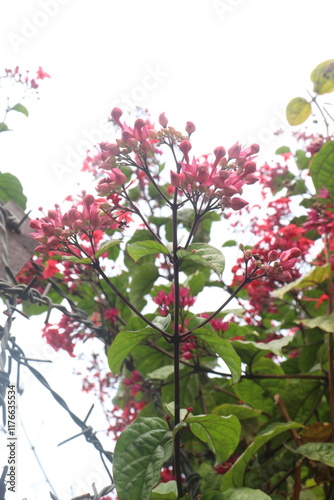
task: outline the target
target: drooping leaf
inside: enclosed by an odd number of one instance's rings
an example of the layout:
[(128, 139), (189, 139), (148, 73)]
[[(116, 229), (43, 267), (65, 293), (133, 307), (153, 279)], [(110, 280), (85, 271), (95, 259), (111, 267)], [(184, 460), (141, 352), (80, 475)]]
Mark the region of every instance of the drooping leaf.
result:
[(81, 264), (90, 265), (92, 262), (91, 258), (87, 257), (88, 258), (84, 258), (73, 256), (69, 256), (63, 255), (61, 258), (62, 261), (72, 262), (74, 263)]
[(240, 378), (241, 372), (241, 361), (239, 357), (233, 348), (232, 343), (220, 337), (216, 334), (205, 328), (200, 328), (197, 330), (195, 330), (191, 333), (198, 339), (199, 339), (206, 344), (218, 354), (226, 364), (229, 369), (230, 369), (233, 383), (237, 383)]
[(250, 461), (260, 448), (270, 440), (280, 434), (294, 428), (294, 429), (302, 427), (301, 424), (294, 422), (288, 422), (286, 423), (275, 423), (262, 430), (253, 440), (253, 442), (249, 445), (245, 451), (237, 460), (229, 471), (227, 471), (222, 480), (222, 491), (226, 492), (229, 488), (239, 488), (244, 486), (244, 478), (247, 467)]
[(290, 153), (291, 151), (291, 149), (287, 146), (282, 146), (278, 148), (275, 152), (276, 155), (282, 155), (280, 154)]
[(256, 489), (246, 488), (233, 488), (224, 492), (222, 500), (271, 500), (271, 497), (266, 494), (260, 490)]
[(176, 481), (169, 481), (165, 483), (160, 483), (158, 486), (153, 489), (152, 494), (150, 498), (150, 500), (177, 500), (178, 496), (177, 487), (177, 485)]
[(111, 240), (104, 242), (101, 246), (99, 250), (95, 253), (94, 257), (97, 259), (98, 258), (105, 252), (115, 245), (119, 244), (123, 240)]
[(286, 117), (289, 124), (293, 126), (299, 125), (303, 123), (308, 119), (312, 112), (312, 108), (310, 103), (306, 99), (298, 97), (291, 100), (288, 104), (286, 110)]
[(225, 264), (225, 260), (223, 255), (221, 251), (211, 245), (199, 243), (194, 243), (188, 246), (187, 250), (179, 250), (177, 253), (178, 258), (182, 259), (186, 261), (190, 260), (212, 268), (217, 273), (220, 278), (224, 270)]
[(328, 333), (334, 333), (334, 312), (329, 315), (314, 317), (316, 318), (307, 319), (303, 319), (295, 320), (296, 323), (302, 323), (309, 327), (310, 328), (315, 328), (317, 327)]
[(145, 263), (132, 269), (132, 280), (130, 292), (130, 300), (134, 306), (141, 310), (145, 306), (146, 302), (144, 298), (150, 291), (153, 285), (159, 276), (159, 272), (157, 267), (149, 263)]
[(147, 374), (147, 378), (153, 379), (164, 380), (170, 375), (173, 373), (174, 373), (174, 365), (166, 365), (151, 372)]
[[(108, 361), (110, 369), (114, 373), (120, 373), (122, 363), (126, 357), (136, 345), (149, 336), (158, 333), (152, 326), (148, 326), (142, 330), (136, 331), (128, 331), (126, 330), (119, 332), (109, 349), (108, 354)], [(170, 321), (170, 316), (165, 318), (158, 318), (152, 322), (160, 328), (163, 329), (167, 328)]]
[(333, 174), (334, 164), (334, 141), (327, 141), (321, 148), (318, 152), (314, 155), (310, 164), (310, 171), (313, 182), (316, 189), (320, 190), (325, 187), (329, 192), (332, 197), (334, 196), (334, 178)]
[[(267, 352), (271, 352), (278, 356), (282, 356), (282, 348), (289, 344), (293, 340), (293, 336), (286, 336), (279, 339), (273, 340), (267, 343), (261, 342), (246, 341), (236, 340), (232, 341), (234, 349), (236, 350), (238, 354), (241, 358), (243, 362), (247, 363), (247, 364), (254, 360), (255, 356), (264, 356)], [(265, 351), (262, 353), (258, 351)]]
[(168, 249), (163, 245), (156, 241), (151, 240), (147, 241), (140, 241), (127, 244), (127, 250), (129, 254), (133, 259), (136, 263), (140, 258), (149, 254), (155, 254), (162, 253), (168, 256), (169, 252)]
[(322, 462), (330, 467), (334, 467), (334, 443), (329, 443), (321, 442), (319, 443), (313, 442), (311, 443), (304, 444), (297, 448), (296, 452), (301, 454), (311, 460)]
[(26, 208), (27, 197), (23, 194), (23, 189), (21, 184), (18, 178), (13, 175), (9, 173), (0, 173), (0, 200), (4, 203), (10, 200), (17, 204), (21, 209), (25, 210)]
[(164, 420), (156, 417), (147, 418), (139, 417), (124, 430), (117, 441), (114, 454), (114, 465), (113, 469), (115, 482), (118, 496), (120, 500), (149, 500), (154, 486), (159, 482), (161, 469), (165, 461), (171, 457), (173, 450), (173, 445), (172, 434)]
[(313, 286), (318, 284), (322, 282), (329, 276), (330, 272), (330, 268), (329, 264), (324, 266), (317, 266), (311, 271), (294, 281), (278, 289), (273, 291), (273, 295), (277, 298), (282, 299), (286, 293), (293, 289), (301, 289)]
[(234, 415), (240, 420), (242, 420), (256, 417), (260, 415), (261, 411), (250, 407), (243, 404), (236, 404), (224, 403), (220, 405), (213, 408), (212, 413), (222, 416)]
[(321, 63), (312, 71), (311, 76), (311, 80), (313, 83), (313, 91), (320, 95), (334, 91), (334, 60), (332, 59)]
[(29, 116), (29, 112), (28, 112), (27, 108), (20, 103), (18, 103), (9, 109), (11, 110), (9, 111), (13, 110), (19, 112), (23, 114), (27, 117)]
[(216, 464), (221, 463), (227, 460), (235, 450), (239, 443), (241, 428), (238, 418), (233, 415), (226, 417), (211, 414), (188, 417), (186, 421), (189, 424), (191, 432), (202, 441), (208, 444), (209, 447), (215, 455)]
[(5, 122), (0, 122), (0, 132), (10, 131), (9, 130), (9, 129), (7, 125), (8, 124), (3, 123)]

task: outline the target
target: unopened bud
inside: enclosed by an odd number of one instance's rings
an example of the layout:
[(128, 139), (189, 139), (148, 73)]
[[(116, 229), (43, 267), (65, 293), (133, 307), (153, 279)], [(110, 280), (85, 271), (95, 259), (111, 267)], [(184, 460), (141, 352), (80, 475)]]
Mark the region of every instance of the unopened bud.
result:
[(168, 124), (168, 120), (166, 116), (165, 117), (165, 112), (164, 112), (159, 115), (159, 121), (160, 125), (164, 128), (166, 128)]
[(185, 129), (189, 136), (193, 133), (195, 132), (196, 128), (193, 122), (188, 121), (187, 120)]

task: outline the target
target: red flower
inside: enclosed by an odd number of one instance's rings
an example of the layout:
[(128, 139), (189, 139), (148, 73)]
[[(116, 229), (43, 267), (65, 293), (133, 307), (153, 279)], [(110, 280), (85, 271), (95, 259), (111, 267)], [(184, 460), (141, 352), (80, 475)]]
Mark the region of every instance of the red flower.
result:
[(47, 73), (43, 71), (42, 67), (39, 67), (37, 73), (36, 79), (41, 79), (43, 80), (45, 78), (50, 78), (51, 76)]

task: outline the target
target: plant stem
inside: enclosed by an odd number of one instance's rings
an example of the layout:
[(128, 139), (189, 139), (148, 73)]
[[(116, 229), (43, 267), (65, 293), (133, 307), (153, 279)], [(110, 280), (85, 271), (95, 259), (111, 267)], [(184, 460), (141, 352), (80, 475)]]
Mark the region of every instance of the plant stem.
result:
[[(333, 333), (329, 331), (328, 336), (328, 369), (329, 391), (329, 400), (331, 420), (331, 426), (332, 432), (331, 441), (334, 442), (334, 350)], [(328, 277), (328, 298), (329, 296), (328, 305), (328, 314), (331, 314), (333, 311), (333, 283), (332, 274), (330, 273)], [(325, 235), (325, 242), (326, 262), (329, 266), (331, 264), (330, 259), (330, 246), (327, 232)]]
[[(174, 290), (174, 334), (172, 339), (174, 350), (174, 396), (175, 426), (180, 423), (180, 346), (179, 323), (180, 301), (179, 268), (180, 263), (177, 254), (178, 247), (177, 234), (177, 226), (178, 222), (177, 217), (177, 203), (178, 189), (176, 188), (174, 195), (174, 202), (172, 208), (173, 257)], [(181, 473), (180, 440), (180, 431), (175, 435), (174, 444), (174, 472), (176, 479), (179, 499), (183, 494)]]

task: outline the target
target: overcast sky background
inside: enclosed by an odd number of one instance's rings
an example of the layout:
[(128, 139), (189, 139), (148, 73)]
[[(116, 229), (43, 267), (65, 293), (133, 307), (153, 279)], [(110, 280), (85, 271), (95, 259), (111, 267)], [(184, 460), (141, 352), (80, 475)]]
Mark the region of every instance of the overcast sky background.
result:
[[(273, 134), (280, 128), (288, 129), (284, 116), (285, 104), (295, 96), (307, 96), (306, 89), (313, 90), (308, 76), (316, 65), (334, 56), (333, 0), (171, 0), (167, 2), (148, 0), (26, 0), (7, 2), (1, 0), (0, 8), (1, 68), (29, 69), (32, 76), (39, 65), (52, 76), (40, 83), (40, 100), (22, 101), (30, 111), (29, 119), (17, 114), (13, 123), (14, 131), (0, 136), (0, 172), (12, 172), (20, 178), (33, 216), (37, 215), (38, 207), (53, 208), (53, 204), (78, 191), (81, 163), (87, 149), (93, 150), (94, 143), (114, 137), (106, 129), (110, 110), (116, 105), (133, 112), (137, 105), (150, 109), (154, 121), (165, 110), (171, 125), (181, 129), (189, 119), (196, 124), (197, 130), (193, 137), (194, 151), (205, 154), (218, 145), (228, 147), (238, 140), (243, 143), (258, 142), (261, 147), (261, 159), (274, 159), (273, 151), (285, 140)], [(100, 466), (98, 456), (82, 438), (56, 449), (57, 443), (76, 433), (78, 429), (41, 386), (38, 390), (30, 377), (23, 378), (24, 393), (19, 403), (19, 409), (32, 441), (61, 500), (90, 491), (92, 481), (96, 481), (99, 490), (108, 481), (96, 472), (95, 463)], [(39, 339), (43, 320), (38, 316), (29, 322), (17, 320), (16, 334), (21, 346), (34, 357), (53, 359), (54, 365), (38, 367), (79, 416), (83, 419), (93, 399), (80, 392), (80, 378), (71, 376), (73, 368), (67, 353), (54, 353)], [(50, 488), (45, 484), (21, 431), (19, 457), (19, 490), (16, 497), (8, 495), (8, 499), (45, 500)], [(89, 421), (97, 429), (103, 429), (104, 422), (97, 408)], [(113, 446), (101, 435), (106, 448)], [(27, 419), (28, 411), (35, 417)], [(6, 463), (6, 451), (2, 463)]]

